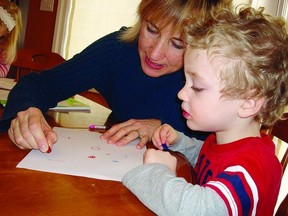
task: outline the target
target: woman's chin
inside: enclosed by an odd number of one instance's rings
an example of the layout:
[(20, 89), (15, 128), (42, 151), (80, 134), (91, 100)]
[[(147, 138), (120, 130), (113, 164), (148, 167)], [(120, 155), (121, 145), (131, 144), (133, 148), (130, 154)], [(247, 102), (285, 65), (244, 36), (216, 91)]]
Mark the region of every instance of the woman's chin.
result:
[(144, 72), (147, 76), (155, 78), (159, 77), (163, 75), (166, 75), (160, 72), (161, 71), (157, 71), (150, 69), (143, 69)]

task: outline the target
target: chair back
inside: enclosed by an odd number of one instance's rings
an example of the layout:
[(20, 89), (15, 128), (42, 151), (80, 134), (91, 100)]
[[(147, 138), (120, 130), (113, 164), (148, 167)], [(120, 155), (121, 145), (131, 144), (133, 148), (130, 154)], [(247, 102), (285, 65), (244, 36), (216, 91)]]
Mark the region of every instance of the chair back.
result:
[(23, 75), (29, 73), (32, 71), (40, 71), (44, 70), (49, 69), (65, 61), (66, 61), (62, 56), (57, 53), (52, 52), (48, 51), (42, 51), (34, 49), (26, 48), (24, 49), (18, 50), (16, 59), (12, 64), (13, 67), (16, 67), (16, 81), (18, 81), (22, 74)]
[[(281, 142), (282, 144), (287, 145), (287, 146), (284, 146), (284, 152), (283, 156), (281, 160), (281, 164), (283, 168), (283, 176), (284, 174), (287, 166), (288, 158), (288, 113), (285, 113), (284, 116), (285, 120), (280, 120), (277, 122), (276, 123), (270, 131), (271, 138), (273, 139), (276, 138), (284, 142)], [(287, 192), (283, 200), (280, 204), (275, 214), (275, 216), (283, 216), (288, 215), (288, 195)], [(287, 185), (287, 183), (288, 182), (284, 183), (284, 179), (282, 179), (282, 185)]]

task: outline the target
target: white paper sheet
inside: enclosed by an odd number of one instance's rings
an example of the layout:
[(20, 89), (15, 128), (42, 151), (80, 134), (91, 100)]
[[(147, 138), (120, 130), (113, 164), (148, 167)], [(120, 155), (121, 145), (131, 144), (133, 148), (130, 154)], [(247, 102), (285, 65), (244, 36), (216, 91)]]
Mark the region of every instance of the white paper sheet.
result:
[(15, 79), (5, 78), (0, 78), (0, 88), (2, 89), (11, 90), (16, 84), (17, 83), (13, 80)]
[(9, 93), (11, 92), (9, 91), (0, 89), (0, 100), (6, 100), (7, 101)]
[(100, 140), (100, 133), (95, 132), (91, 132), (87, 129), (71, 129), (55, 127), (54, 129), (58, 136), (58, 142), (53, 146), (51, 154), (42, 153), (38, 150), (32, 150), (17, 166), (17, 168), (25, 168), (33, 170), (56, 173), (87, 177), (99, 179), (120, 181), (125, 174), (127, 172), (133, 168), (143, 163), (143, 154), (146, 149), (136, 149), (136, 145), (139, 141), (138, 139), (123, 147), (118, 147), (112, 144), (108, 144), (105, 140)]

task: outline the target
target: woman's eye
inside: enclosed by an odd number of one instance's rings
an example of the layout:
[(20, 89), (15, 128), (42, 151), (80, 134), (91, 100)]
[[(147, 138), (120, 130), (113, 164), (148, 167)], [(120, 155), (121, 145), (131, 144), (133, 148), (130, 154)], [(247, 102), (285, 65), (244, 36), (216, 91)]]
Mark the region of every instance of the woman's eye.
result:
[(184, 45), (182, 42), (180, 42), (176, 41), (178, 42), (172, 41), (172, 45), (177, 49), (182, 50), (180, 49), (184, 49), (185, 46)]
[(148, 25), (147, 26), (147, 31), (153, 34), (158, 34), (157, 29), (155, 29), (155, 28)]
[(193, 86), (191, 87), (193, 91), (198, 92), (199, 92), (203, 91), (203, 88), (198, 88)]

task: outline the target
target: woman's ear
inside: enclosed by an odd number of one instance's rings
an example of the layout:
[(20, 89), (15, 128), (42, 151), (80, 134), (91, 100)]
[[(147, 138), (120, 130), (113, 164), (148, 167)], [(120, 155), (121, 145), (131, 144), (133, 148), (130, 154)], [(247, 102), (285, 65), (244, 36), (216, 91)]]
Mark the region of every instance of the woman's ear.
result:
[(262, 96), (261, 98), (257, 98), (245, 99), (243, 102), (242, 106), (239, 108), (238, 113), (239, 117), (241, 118), (245, 118), (253, 116), (255, 116), (259, 111), (263, 105), (265, 101), (265, 100)]

